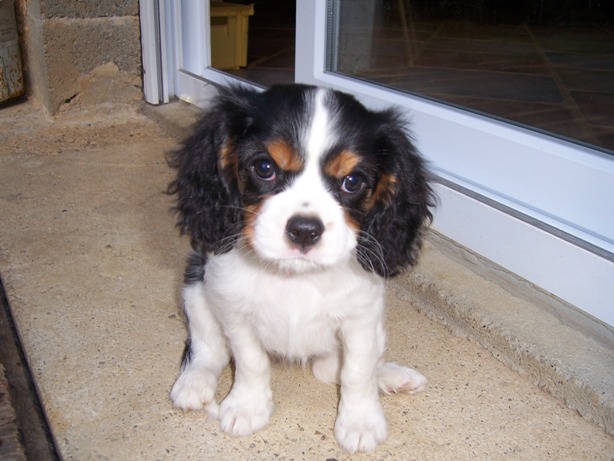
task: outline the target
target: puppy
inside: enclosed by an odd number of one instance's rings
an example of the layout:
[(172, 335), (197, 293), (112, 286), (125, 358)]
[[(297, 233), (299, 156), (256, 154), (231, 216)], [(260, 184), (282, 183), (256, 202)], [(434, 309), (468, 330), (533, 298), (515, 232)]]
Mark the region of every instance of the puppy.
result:
[[(205, 409), (218, 417), (223, 431), (236, 436), (245, 436), (266, 427), (273, 411), (270, 377), (270, 355), (301, 363), (311, 362), (316, 379), (340, 385), (340, 398), (334, 433), (339, 444), (349, 452), (372, 450), (387, 437), (387, 426), (378, 393), (416, 392), (423, 389), (427, 380), (415, 370), (384, 362), (384, 279), (416, 263), (423, 226), (431, 217), (432, 194), (423, 162), (412, 145), (401, 116), (395, 110), (370, 111), (346, 93), (302, 85), (283, 85), (261, 92), (238, 86), (222, 91), (191, 137), (167, 160), (178, 173), (168, 190), (177, 197), (178, 228), (190, 235), (193, 252), (186, 268), (183, 294), (189, 329), (181, 372), (170, 394), (175, 407), (185, 410)], [(218, 407), (215, 396), (219, 376), (232, 358), (235, 365), (234, 383), (230, 392)]]

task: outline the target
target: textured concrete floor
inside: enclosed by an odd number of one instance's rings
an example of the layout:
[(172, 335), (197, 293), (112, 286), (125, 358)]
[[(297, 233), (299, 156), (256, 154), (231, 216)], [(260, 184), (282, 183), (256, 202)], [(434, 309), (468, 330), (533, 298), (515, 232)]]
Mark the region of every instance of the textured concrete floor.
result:
[[(177, 374), (185, 334), (178, 296), (188, 242), (178, 237), (168, 210), (171, 201), (163, 192), (172, 175), (164, 161), (164, 153), (176, 143), (157, 124), (130, 109), (102, 108), (48, 120), (25, 104), (0, 110), (0, 267), (11, 308), (60, 452), (65, 460), (189, 459), (252, 460), (290, 459), (483, 460), (502, 459), (525, 460), (614, 460), (614, 439), (495, 358), (482, 347), (432, 321), (390, 291), (388, 318), (389, 339), (388, 358), (419, 369), (431, 381), (425, 392), (415, 396), (382, 397), (389, 424), (389, 439), (374, 453), (349, 457), (339, 449), (332, 434), (338, 390), (315, 380), (307, 369), (278, 365), (273, 370), (273, 388), (276, 410), (269, 426), (253, 436), (237, 439), (227, 436), (203, 413), (183, 413), (173, 409), (167, 395)], [(219, 395), (229, 391), (230, 372), (225, 373)]]

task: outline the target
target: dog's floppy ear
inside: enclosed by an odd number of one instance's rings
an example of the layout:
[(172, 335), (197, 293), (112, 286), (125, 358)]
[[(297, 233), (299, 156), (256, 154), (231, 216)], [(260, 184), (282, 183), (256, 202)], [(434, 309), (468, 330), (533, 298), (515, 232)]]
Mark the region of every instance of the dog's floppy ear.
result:
[(362, 224), (362, 231), (358, 240), (359, 258), (364, 268), (385, 277), (397, 275), (405, 267), (415, 265), (422, 243), (422, 234), (425, 226), (433, 217), (428, 207), (435, 205), (435, 197), (429, 185), (427, 173), (424, 163), (413, 145), (404, 120), (395, 110), (389, 110), (377, 114), (381, 123), (378, 128), (375, 146), (379, 167), (381, 173), (372, 195), (368, 210)]
[(238, 139), (245, 133), (251, 122), (249, 114), (250, 99), (258, 95), (255, 91), (239, 87), (234, 87), (221, 91), (214, 101), (212, 107), (197, 124), (194, 133), (186, 139), (179, 149), (168, 154), (167, 159), (170, 166), (177, 170), (177, 178), (168, 185), (168, 194), (176, 194), (177, 202), (174, 208), (178, 215), (177, 225), (183, 233), (190, 234), (193, 249), (203, 252), (223, 253), (231, 250), (240, 233), (243, 219), (242, 204), (238, 186), (237, 169), (237, 160), (234, 150)]

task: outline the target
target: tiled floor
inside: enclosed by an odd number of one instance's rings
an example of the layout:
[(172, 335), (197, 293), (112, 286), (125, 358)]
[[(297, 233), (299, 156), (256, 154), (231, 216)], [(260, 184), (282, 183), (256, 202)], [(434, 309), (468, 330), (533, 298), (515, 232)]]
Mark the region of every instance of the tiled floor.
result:
[(284, 6), (281, 8), (273, 2), (263, 2), (255, 5), (255, 15), (250, 18), (248, 48), (248, 68), (230, 71), (231, 74), (263, 86), (267, 86), (276, 83), (294, 83), (295, 47), (295, 12), (293, 2), (279, 3)]
[(563, 33), (560, 29), (523, 24), (516, 26), (462, 25), (451, 22), (434, 24), (423, 23), (415, 25), (416, 40), (410, 48), (413, 65), (393, 65), (409, 59), (406, 45), (399, 30), (387, 29), (379, 31), (373, 47), (387, 52), (375, 53), (374, 64), (363, 76), (375, 81), (516, 122), (529, 125), (565, 137), (570, 137), (605, 149), (614, 150), (614, 54), (614, 30), (602, 28), (576, 30), (573, 36)]
[[(595, 146), (614, 155), (614, 28), (610, 26), (559, 27), (522, 24), (514, 25), (494, 25), (455, 21), (423, 21), (407, 22), (410, 41), (406, 41), (401, 23), (375, 26), (369, 55), (365, 55), (366, 69), (357, 71), (349, 68), (339, 70), (346, 73), (521, 124)], [(265, 85), (294, 81), (294, 11), (264, 12), (262, 3), (251, 20), (247, 68), (232, 72), (243, 78)]]

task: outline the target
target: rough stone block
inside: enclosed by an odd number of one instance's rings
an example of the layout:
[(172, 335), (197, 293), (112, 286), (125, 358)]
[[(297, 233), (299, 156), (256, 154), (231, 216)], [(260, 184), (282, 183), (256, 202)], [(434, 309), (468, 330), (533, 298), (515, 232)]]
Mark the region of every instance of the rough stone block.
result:
[(96, 0), (40, 0), (41, 13), (43, 18), (93, 18), (104, 17), (127, 16), (137, 16), (139, 12), (138, 0), (108, 0), (104, 1)]
[(48, 19), (43, 22), (43, 33), (47, 66), (49, 97), (49, 111), (54, 114), (63, 103), (72, 99), (80, 92), (80, 80), (89, 75), (95, 69), (112, 62), (118, 69), (118, 79), (140, 88), (141, 66), (140, 32), (138, 17), (124, 17), (88, 19)]

